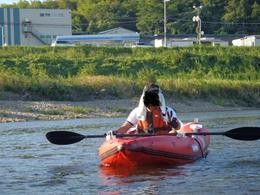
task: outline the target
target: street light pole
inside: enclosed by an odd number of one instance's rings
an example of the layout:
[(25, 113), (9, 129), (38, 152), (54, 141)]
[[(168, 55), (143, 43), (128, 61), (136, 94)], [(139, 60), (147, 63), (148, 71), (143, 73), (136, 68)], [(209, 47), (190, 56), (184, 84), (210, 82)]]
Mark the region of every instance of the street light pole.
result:
[(166, 26), (167, 22), (166, 9), (166, 2), (169, 2), (171, 0), (163, 0), (164, 2), (164, 47), (167, 47), (167, 37), (166, 39), (167, 34), (167, 30)]

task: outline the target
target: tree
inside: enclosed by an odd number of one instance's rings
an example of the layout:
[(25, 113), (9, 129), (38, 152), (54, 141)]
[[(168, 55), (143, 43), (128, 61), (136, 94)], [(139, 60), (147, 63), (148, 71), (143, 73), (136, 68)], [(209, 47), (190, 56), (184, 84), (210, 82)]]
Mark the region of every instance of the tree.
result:
[(17, 8), (29, 8), (30, 6), (30, 5), (29, 1), (24, 0), (20, 0), (16, 5)]
[[(257, 10), (258, 5), (256, 1), (254, 0), (230, 0), (225, 8), (225, 14), (223, 15), (223, 19), (225, 22), (229, 22), (230, 24), (225, 26), (224, 29), (229, 33), (250, 33), (255, 32), (256, 28), (255, 30), (249, 23), (253, 22), (257, 16), (259, 19), (259, 11), (258, 14), (254, 15), (256, 10)], [(259, 32), (259, 26), (257, 31)], [(231, 24), (234, 23), (236, 24)]]
[(227, 4), (226, 1), (220, 0), (202, 0), (202, 5), (206, 5), (203, 8), (201, 15), (202, 21), (202, 27), (203, 31), (207, 34), (215, 34), (222, 33), (222, 17), (224, 14), (224, 8), (226, 5)]
[(58, 9), (59, 7), (58, 0), (47, 0), (42, 2), (42, 7), (38, 7), (40, 8), (53, 9)]
[(137, 5), (136, 0), (121, 0), (118, 8), (117, 15), (117, 22), (119, 22), (115, 25), (119, 26), (136, 31), (137, 30), (136, 25), (137, 19), (136, 15)]
[(73, 10), (77, 10), (77, 0), (58, 0), (58, 4), (59, 8), (64, 9), (69, 9), (75, 11)]
[(42, 6), (42, 5), (41, 1), (37, 0), (33, 0), (32, 2), (31, 0), (30, 7), (31, 8), (41, 8)]
[(109, 1), (101, 0), (79, 0), (78, 3), (78, 10), (81, 15), (85, 17), (88, 22), (87, 32), (92, 33), (108, 29), (114, 27), (114, 23), (116, 16), (115, 11), (116, 13), (116, 5), (119, 1), (107, 0)]
[(167, 26), (169, 29), (168, 31), (173, 34), (190, 34), (195, 32), (194, 27), (195, 25), (193, 24), (192, 17), (196, 15), (197, 14), (193, 8), (194, 5), (198, 6), (201, 4), (197, 1), (191, 0), (175, 0), (169, 2), (168, 11), (167, 13), (168, 17), (167, 17), (169, 22)]
[(255, 22), (259, 22), (260, 20), (260, 4), (256, 2), (254, 2), (254, 4), (252, 6), (252, 14), (251, 15), (253, 19)]
[(163, 1), (161, 0), (137, 0), (137, 23), (136, 25), (138, 30), (144, 34), (151, 34), (149, 35), (159, 34), (163, 32)]

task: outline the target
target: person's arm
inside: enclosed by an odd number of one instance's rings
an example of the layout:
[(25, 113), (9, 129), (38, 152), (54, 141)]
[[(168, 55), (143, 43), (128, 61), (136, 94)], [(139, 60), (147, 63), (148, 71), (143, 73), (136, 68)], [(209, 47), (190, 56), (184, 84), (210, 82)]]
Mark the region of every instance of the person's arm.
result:
[(136, 108), (132, 110), (127, 119), (123, 124), (123, 125), (113, 132), (121, 134), (122, 133), (127, 133), (128, 130), (136, 125), (138, 121), (137, 118), (137, 108)]
[(127, 121), (123, 123), (123, 125), (116, 130), (115, 131), (116, 134), (121, 134), (125, 133), (132, 127), (134, 126)]
[(181, 124), (182, 124), (180, 120), (177, 118), (177, 114), (176, 113), (172, 108), (168, 107), (167, 106), (167, 109), (168, 121), (169, 119), (168, 124), (175, 130), (179, 130), (181, 128)]

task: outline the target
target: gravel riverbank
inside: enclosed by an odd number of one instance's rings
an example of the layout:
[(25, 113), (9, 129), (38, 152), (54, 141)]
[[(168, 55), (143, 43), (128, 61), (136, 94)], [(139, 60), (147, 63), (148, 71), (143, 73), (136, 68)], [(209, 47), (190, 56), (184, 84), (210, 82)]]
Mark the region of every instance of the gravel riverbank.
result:
[[(121, 99), (117, 100), (98, 100), (79, 102), (48, 101), (0, 101), (0, 123), (9, 122), (27, 121), (40, 120), (59, 120), (77, 118), (104, 117), (112, 117), (127, 116), (128, 114), (134, 107), (138, 105), (138, 99)], [(217, 105), (204, 101), (200, 100), (185, 100), (179, 101), (173, 100), (169, 100), (167, 105), (174, 107), (178, 113), (193, 112), (202, 112), (234, 110), (241, 110), (258, 109), (260, 108), (248, 107), (234, 106), (230, 107)]]

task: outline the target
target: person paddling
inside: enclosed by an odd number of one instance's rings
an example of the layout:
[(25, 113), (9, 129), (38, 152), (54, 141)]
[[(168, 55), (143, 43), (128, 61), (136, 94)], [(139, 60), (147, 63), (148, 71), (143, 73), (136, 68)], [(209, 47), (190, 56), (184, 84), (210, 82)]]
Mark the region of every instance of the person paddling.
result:
[(107, 139), (111, 139), (115, 134), (134, 133), (161, 134), (171, 133), (176, 135), (178, 130), (181, 128), (182, 122), (178, 118), (176, 112), (171, 108), (165, 105), (165, 100), (160, 88), (157, 84), (152, 84), (149, 86), (144, 88), (143, 93), (141, 96), (138, 107), (134, 108), (130, 113), (125, 122), (117, 130), (113, 131), (109, 131), (107, 134)]

